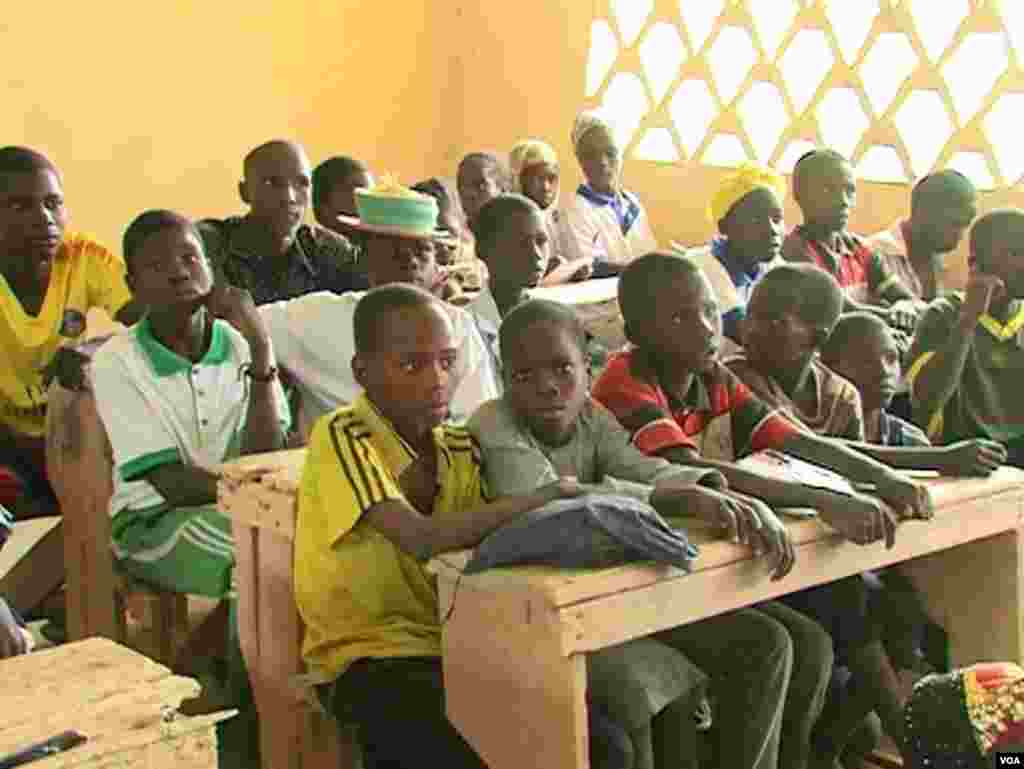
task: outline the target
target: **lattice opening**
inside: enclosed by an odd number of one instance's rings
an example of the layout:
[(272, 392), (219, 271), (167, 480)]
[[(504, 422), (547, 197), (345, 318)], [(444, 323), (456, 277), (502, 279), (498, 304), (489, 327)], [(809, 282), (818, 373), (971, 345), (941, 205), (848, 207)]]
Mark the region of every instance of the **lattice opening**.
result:
[(864, 179), (905, 183), (934, 169), (955, 163), (980, 186), (998, 187), (1017, 182), (1024, 173), (1024, 149), (1014, 117), (1024, 114), (1024, 75), (1015, 45), (1024, 45), (1024, 0), (815, 0), (599, 0), (601, 10), (593, 21), (586, 77), (586, 107), (601, 107), (611, 118), (630, 158), (663, 162), (733, 165), (748, 160), (768, 162), (787, 172), (801, 153), (815, 144), (831, 146), (847, 155)]

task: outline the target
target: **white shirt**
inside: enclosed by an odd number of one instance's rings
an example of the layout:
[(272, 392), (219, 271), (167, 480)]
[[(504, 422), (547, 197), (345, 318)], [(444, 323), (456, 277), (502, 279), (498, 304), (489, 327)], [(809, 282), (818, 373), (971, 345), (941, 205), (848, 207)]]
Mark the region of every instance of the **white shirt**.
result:
[[(162, 345), (152, 334), (146, 318), (127, 331), (112, 338), (96, 351), (91, 364), (91, 377), (97, 408), (114, 452), (114, 492), (111, 502), (111, 516), (125, 509), (139, 510), (166, 503), (164, 499), (148, 481), (138, 479), (157, 466), (174, 463), (211, 468), (238, 455), (248, 410), (250, 381), (241, 371), (251, 362), (250, 347), (243, 337), (226, 322), (215, 319), (209, 348), (201, 361), (193, 364)], [(280, 382), (274, 384), (284, 429), (289, 426), (288, 405)]]
[(591, 260), (606, 261), (613, 264), (624, 265), (636, 258), (657, 249), (658, 245), (642, 205), (639, 214), (626, 235), (623, 235), (617, 216), (610, 206), (596, 205), (577, 192), (561, 218), (561, 225), (567, 228), (566, 239), (566, 258), (570, 261), (586, 257)]
[[(294, 378), (301, 397), (302, 423), (299, 431), (305, 435), (315, 420), (341, 406), (353, 402), (362, 391), (353, 374), (351, 364), (355, 351), (353, 322), (356, 305), (365, 292), (348, 292), (340, 294), (322, 290), (293, 299), (266, 304), (259, 308), (269, 332), (278, 363)], [(458, 351), (456, 370), (456, 385), (451, 404), (451, 418), (457, 421), (465, 420), (482, 403), (500, 395), (499, 377), (472, 317), (463, 309), (445, 304), (453, 323)]]
[(491, 357), (491, 361), (496, 371), (500, 374), (501, 366), (499, 334), (501, 322), (501, 315), (489, 286), (485, 283), (476, 297), (466, 305), (465, 309), (472, 317)]

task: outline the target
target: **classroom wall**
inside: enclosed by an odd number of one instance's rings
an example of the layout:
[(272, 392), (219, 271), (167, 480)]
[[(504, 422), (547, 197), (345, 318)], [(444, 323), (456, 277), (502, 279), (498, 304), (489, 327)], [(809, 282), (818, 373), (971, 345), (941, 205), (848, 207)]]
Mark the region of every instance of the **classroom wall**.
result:
[(273, 137), (293, 137), (304, 141), (314, 164), (329, 152), (345, 152), (418, 176), (443, 165), (442, 118), (434, 93), (449, 63), (437, 53), (438, 20), (425, 0), (401, 0), (399, 9), (393, 4), (348, 0), (289, 2), (269, 0), (175, 0), (165, 3), (94, 0), (88, 3), (7, 3), (0, 31), (0, 47), (4, 52), (4, 76), (0, 81), (0, 142), (29, 144), (49, 154), (63, 170), (73, 222), (117, 249), (123, 229), (134, 215), (149, 207), (170, 207), (194, 216), (225, 215), (242, 210), (236, 191), (243, 155), (254, 146)]
[[(508, 150), (520, 137), (537, 136), (552, 142), (563, 159), (563, 195), (570, 195), (580, 179), (569, 142), (569, 130), (582, 101), (594, 0), (457, 0), (447, 3), (407, 0), (391, 5), (360, 0), (290, 3), (279, 0), (180, 0), (163, 4), (97, 0), (88, 4), (16, 4), (7, 9), (0, 31), (6, 77), (0, 81), (0, 143), (27, 143), (49, 153), (63, 170), (74, 226), (90, 231), (115, 248), (128, 221), (146, 207), (171, 207), (193, 216), (225, 215), (243, 210), (235, 189), (244, 153), (272, 136), (303, 140), (314, 164), (329, 154), (344, 152), (366, 159), (377, 171), (392, 170), (407, 182), (430, 175), (451, 176), (464, 152), (480, 149)], [(724, 171), (702, 166), (683, 167), (629, 160), (625, 169), (627, 185), (641, 194), (661, 242), (701, 243), (712, 233), (705, 212), (707, 197)], [(909, 195), (904, 186), (862, 183), (853, 225), (858, 232), (874, 232), (902, 215)], [(1024, 206), (1020, 187), (984, 195), (983, 208), (1010, 204)], [(787, 221), (797, 223), (800, 215), (789, 200)], [(954, 271), (962, 277), (966, 260), (961, 253)]]
[[(569, 141), (570, 128), (583, 100), (590, 28), (596, 0), (517, 0), (513, 3), (484, 2), (462, 2), (455, 16), (462, 41), (459, 65), (464, 93), (461, 125), (450, 134), (458, 144), (457, 156), (476, 149), (495, 148), (506, 151), (519, 139), (533, 135), (551, 142), (560, 154), (563, 172), (563, 197), (572, 194), (580, 179)], [(709, 195), (725, 171), (704, 166), (682, 166), (627, 160), (625, 171), (626, 186), (640, 194), (661, 242), (666, 245), (673, 239), (689, 245), (705, 242), (713, 231), (705, 211)], [(858, 189), (859, 201), (850, 226), (858, 233), (872, 233), (887, 227), (904, 214), (909, 204), (909, 189), (904, 185), (861, 182)], [(981, 195), (981, 210), (1007, 205), (1024, 206), (1024, 193), (1019, 186)], [(950, 280), (962, 285), (966, 272), (966, 249), (950, 258)], [(786, 204), (787, 227), (799, 223), (801, 215), (791, 199)]]

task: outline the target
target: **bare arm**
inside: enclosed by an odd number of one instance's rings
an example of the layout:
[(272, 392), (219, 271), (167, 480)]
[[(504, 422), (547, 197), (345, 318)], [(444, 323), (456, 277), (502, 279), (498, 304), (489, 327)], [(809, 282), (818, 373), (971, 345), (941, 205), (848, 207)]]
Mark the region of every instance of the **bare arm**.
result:
[(1006, 450), (1001, 444), (982, 440), (968, 440), (945, 446), (933, 447), (896, 447), (853, 441), (842, 441), (845, 445), (864, 455), (897, 469), (916, 470), (933, 470), (945, 475), (978, 476), (988, 476), (1005, 462)]
[(268, 376), (273, 366), (273, 359), (269, 350), (269, 344), (265, 342), (251, 348), (252, 356), (248, 411), (242, 441), (241, 450), (243, 454), (263, 453), (284, 448), (285, 435), (282, 425), (284, 421), (280, 412), (280, 403), (277, 390), (281, 385), (276, 377)]
[[(931, 356), (914, 375), (912, 381), (912, 394), (916, 403), (921, 404), (927, 413), (932, 414), (941, 411), (958, 386), (969, 353), (973, 343), (974, 335), (979, 318), (986, 313), (994, 296), (1003, 290), (1000, 278), (983, 273), (973, 272), (970, 277), (965, 300), (951, 329), (947, 332), (945, 341), (931, 350), (924, 350), (914, 355), (918, 360), (930, 352)], [(927, 332), (929, 328), (922, 328), (922, 332)]]
[(262, 316), (257, 310), (249, 292), (232, 286), (220, 285), (213, 290), (208, 299), (208, 306), (213, 315), (230, 323), (249, 343), (251, 355), (249, 401), (241, 448), (243, 454), (261, 453), (277, 450), (284, 447), (286, 437), (281, 425), (286, 421), (280, 411), (281, 401), (278, 397), (279, 382), (271, 373), (274, 368), (274, 362), (269, 335)]
[(170, 507), (207, 505), (216, 502), (219, 475), (205, 468), (185, 465), (180, 463), (159, 465), (138, 479), (148, 481), (167, 502)]
[(687, 464), (717, 469), (725, 476), (731, 489), (762, 500), (775, 507), (809, 507), (819, 510), (836, 504), (839, 496), (832, 491), (783, 482), (750, 468), (740, 466), (733, 462), (710, 459), (701, 456), (692, 450), (681, 447), (673, 447), (660, 452), (660, 456), (680, 464)]
[(585, 488), (571, 480), (563, 479), (528, 494), (506, 497), (463, 513), (453, 518), (441, 519), (422, 515), (404, 500), (389, 499), (373, 505), (364, 514), (365, 521), (404, 551), (423, 562), (442, 552), (473, 546), (493, 530), (514, 518), (559, 498), (577, 496), (586, 492)]

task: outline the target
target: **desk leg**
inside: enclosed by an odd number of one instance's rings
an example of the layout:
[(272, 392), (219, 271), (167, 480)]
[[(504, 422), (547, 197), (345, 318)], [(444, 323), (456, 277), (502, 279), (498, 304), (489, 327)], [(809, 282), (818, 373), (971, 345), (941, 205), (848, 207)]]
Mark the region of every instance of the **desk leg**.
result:
[(588, 769), (585, 658), (581, 655), (564, 656), (558, 644), (556, 616), (552, 613), (535, 607), (524, 596), (475, 593), (463, 588), (456, 593), (454, 610), (443, 627), (444, 673), (448, 716), (491, 769), (519, 769), (525, 765), (551, 769)]
[(901, 567), (922, 593), (930, 615), (943, 625), (949, 637), (953, 664), (961, 667), (980, 661), (1017, 661), (1024, 658), (1024, 551), (1022, 547), (1022, 529), (1017, 529), (985, 539), (966, 543), (942, 552), (903, 563)]

